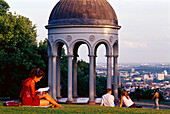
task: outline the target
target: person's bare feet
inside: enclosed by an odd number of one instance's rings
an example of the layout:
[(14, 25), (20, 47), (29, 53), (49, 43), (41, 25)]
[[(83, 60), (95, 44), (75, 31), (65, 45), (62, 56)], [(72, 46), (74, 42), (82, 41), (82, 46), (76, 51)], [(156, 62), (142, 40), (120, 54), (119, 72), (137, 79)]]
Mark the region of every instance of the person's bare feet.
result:
[(55, 105), (58, 107), (62, 107), (62, 106), (58, 104), (59, 105)]
[(52, 103), (50, 107), (52, 108), (63, 107), (61, 105), (57, 104), (55, 105), (53, 104)]

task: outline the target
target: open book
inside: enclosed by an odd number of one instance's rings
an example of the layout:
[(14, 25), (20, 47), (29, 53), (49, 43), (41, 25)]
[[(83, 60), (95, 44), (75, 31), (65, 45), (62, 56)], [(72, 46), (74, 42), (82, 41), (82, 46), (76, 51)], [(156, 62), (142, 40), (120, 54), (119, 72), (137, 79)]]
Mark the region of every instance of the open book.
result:
[(49, 87), (44, 87), (46, 88), (40, 88), (36, 91), (39, 91), (37, 92), (37, 96), (41, 96), (47, 94), (47, 92), (49, 89)]
[(40, 88), (39, 87), (38, 92), (48, 91), (49, 89), (49, 87), (44, 87), (46, 88)]

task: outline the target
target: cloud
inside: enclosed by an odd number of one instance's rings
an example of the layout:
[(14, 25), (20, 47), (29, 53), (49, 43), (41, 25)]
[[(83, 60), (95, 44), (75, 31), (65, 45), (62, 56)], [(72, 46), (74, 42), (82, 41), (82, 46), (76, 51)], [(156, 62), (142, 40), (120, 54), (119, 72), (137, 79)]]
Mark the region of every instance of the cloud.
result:
[(148, 48), (149, 47), (147, 43), (137, 42), (123, 41), (122, 43), (125, 47), (136, 48)]

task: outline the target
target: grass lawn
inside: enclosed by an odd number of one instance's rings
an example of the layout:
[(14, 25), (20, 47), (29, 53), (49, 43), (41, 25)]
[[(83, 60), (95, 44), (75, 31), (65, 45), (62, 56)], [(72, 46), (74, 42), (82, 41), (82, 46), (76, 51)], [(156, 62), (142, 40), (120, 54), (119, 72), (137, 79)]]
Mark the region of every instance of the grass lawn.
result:
[(109, 107), (101, 107), (97, 106), (81, 105), (72, 105), (62, 104), (63, 108), (50, 108), (34, 107), (12, 107), (2, 106), (2, 103), (0, 103), (0, 114), (5, 114), (9, 113), (14, 114), (45, 114), (58, 113), (56, 114), (65, 113), (97, 113), (106, 113), (126, 114), (133, 114), (139, 113), (148, 114), (152, 113), (157, 114), (170, 114), (170, 110), (166, 110), (160, 109), (162, 110), (148, 109), (137, 109), (139, 108), (133, 109), (127, 108), (123, 108), (113, 107), (115, 108)]

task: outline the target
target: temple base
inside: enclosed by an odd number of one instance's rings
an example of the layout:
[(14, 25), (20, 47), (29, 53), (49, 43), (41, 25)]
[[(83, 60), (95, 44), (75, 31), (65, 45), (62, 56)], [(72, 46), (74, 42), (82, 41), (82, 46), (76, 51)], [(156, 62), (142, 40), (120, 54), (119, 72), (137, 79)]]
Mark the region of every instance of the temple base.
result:
[(56, 98), (58, 99), (62, 99), (62, 97), (60, 96), (58, 97)]
[(70, 104), (74, 103), (74, 101), (66, 101), (66, 104)]
[(95, 105), (97, 103), (94, 101), (89, 101), (88, 104), (91, 105)]
[[(73, 100), (70, 100), (75, 102), (72, 104), (89, 104), (89, 98), (87, 97), (81, 97), (77, 98), (73, 98)], [(58, 103), (65, 104), (67, 103), (65, 102), (69, 101), (67, 99), (69, 98), (61, 98), (63, 99), (58, 99)], [(93, 105), (95, 100), (95, 104), (100, 104), (101, 102), (101, 98), (94, 98), (96, 99), (92, 100), (93, 101), (92, 103)]]

